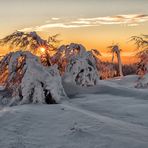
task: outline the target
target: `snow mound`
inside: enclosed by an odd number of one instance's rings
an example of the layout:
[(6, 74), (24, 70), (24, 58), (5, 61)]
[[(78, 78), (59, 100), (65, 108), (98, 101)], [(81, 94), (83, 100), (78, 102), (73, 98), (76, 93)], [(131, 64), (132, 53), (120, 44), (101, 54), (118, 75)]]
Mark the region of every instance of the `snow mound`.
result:
[(120, 85), (128, 87), (134, 88), (137, 83), (138, 79), (139, 76), (137, 75), (126, 75), (128, 76), (121, 77), (117, 77), (110, 79), (106, 80), (112, 82), (113, 82)]
[(49, 67), (44, 67), (40, 62), (38, 58), (29, 52), (25, 51), (19, 51), (15, 52), (12, 52), (7, 55), (3, 58), (1, 63), (0, 66), (0, 71), (7, 74), (6, 80), (4, 82), (5, 88), (10, 91), (12, 95), (12, 99), (10, 99), (9, 104), (10, 105), (26, 104), (33, 103), (48, 103), (46, 104), (55, 103), (59, 103), (61, 99), (66, 98), (66, 94), (65, 93), (61, 82), (61, 78), (59, 74), (59, 72), (56, 65)]

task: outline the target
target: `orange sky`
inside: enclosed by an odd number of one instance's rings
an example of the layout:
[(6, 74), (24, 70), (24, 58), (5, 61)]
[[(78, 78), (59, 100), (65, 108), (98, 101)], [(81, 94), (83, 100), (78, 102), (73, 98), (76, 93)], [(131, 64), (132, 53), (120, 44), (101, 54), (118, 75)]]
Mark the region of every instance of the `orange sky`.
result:
[[(47, 39), (48, 35), (60, 34), (61, 44), (68, 44), (72, 42), (76, 43), (80, 43), (84, 45), (87, 49), (98, 49), (102, 54), (102, 58), (105, 59), (110, 56), (107, 50), (107, 46), (111, 45), (113, 43), (119, 43), (122, 50), (122, 56), (123, 62), (131, 62), (136, 48), (132, 43), (128, 42), (130, 36), (144, 34), (148, 34), (148, 4), (147, 0), (83, 0), (33, 0), (0, 0), (0, 16), (1, 20), (0, 27), (0, 38), (2, 38), (16, 30), (27, 31), (37, 31), (43, 38)], [(0, 48), (0, 54), (6, 53), (6, 49)]]

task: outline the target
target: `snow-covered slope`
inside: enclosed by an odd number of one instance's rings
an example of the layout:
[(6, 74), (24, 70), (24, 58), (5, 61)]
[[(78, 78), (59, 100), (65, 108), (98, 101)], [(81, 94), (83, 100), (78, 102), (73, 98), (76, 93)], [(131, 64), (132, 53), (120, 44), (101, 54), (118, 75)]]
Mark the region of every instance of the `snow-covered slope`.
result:
[[(0, 148), (70, 148), (142, 148), (147, 148), (148, 146), (148, 99), (148, 94), (147, 89), (141, 90), (131, 87), (131, 84), (126, 86), (124, 81), (120, 80), (112, 80), (108, 81), (101, 81), (100, 85), (94, 87), (86, 88), (81, 88), (72, 84), (65, 83), (64, 86), (68, 95), (72, 97), (70, 100), (64, 101), (60, 104), (50, 105), (25, 105), (12, 107), (8, 107), (0, 108)], [(122, 79), (132, 80), (134, 85), (133, 76), (128, 77)], [(119, 86), (119, 81), (121, 83)]]
[(70, 103), (65, 103), (58, 105), (27, 105), (1, 109), (0, 114), (0, 147), (5, 148), (22, 148), (26, 147), (30, 148), (44, 148), (48, 147), (53, 148), (83, 148), (81, 147), (90, 148), (94, 147), (101, 148), (123, 148), (127, 147), (134, 148), (147, 148), (148, 142), (148, 118), (147, 114), (148, 108), (147, 109), (148, 102), (136, 100), (132, 98), (125, 98), (107, 95), (88, 95), (83, 98), (79, 98), (74, 100)]
[(137, 75), (126, 75), (128, 76), (113, 78), (115, 79), (110, 79), (107, 81), (113, 82), (120, 85), (128, 87), (134, 88), (137, 83), (139, 76)]
[(128, 97), (134, 97), (138, 99), (147, 99), (148, 101), (148, 93), (147, 89), (139, 89), (135, 88), (135, 85), (137, 81), (138, 77), (134, 75), (133, 76), (129, 76), (121, 78), (118, 78), (110, 80), (100, 80), (98, 84), (98, 85), (91, 87), (81, 87), (74, 84), (73, 83), (69, 83), (69, 81), (63, 80), (63, 85), (65, 89), (66, 93), (69, 97), (74, 97), (80, 94), (106, 94), (119, 96)]

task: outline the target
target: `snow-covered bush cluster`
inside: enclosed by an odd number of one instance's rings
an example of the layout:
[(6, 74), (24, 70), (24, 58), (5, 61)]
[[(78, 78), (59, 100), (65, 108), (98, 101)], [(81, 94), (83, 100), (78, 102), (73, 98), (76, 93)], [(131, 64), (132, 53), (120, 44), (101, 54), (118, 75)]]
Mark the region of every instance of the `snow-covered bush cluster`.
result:
[[(28, 33), (17, 31), (12, 34), (7, 36), (0, 40), (0, 45), (7, 45), (12, 48), (15, 52), (11, 52), (3, 57), (3, 58), (0, 62), (0, 85), (3, 85), (5, 88), (11, 95), (10, 99), (6, 102), (10, 105), (14, 105), (30, 103), (58, 103), (62, 99), (67, 97), (62, 84), (61, 77), (63, 81), (73, 83), (80, 86), (92, 86), (98, 84), (99, 78), (99, 63), (98, 56), (101, 54), (95, 49), (90, 50), (86, 50), (85, 47), (80, 44), (71, 43), (70, 45), (63, 45), (59, 48), (55, 49), (55, 47), (53, 43), (57, 43), (56, 36), (51, 37), (47, 40), (43, 40), (36, 32), (28, 32)], [(39, 54), (36, 51), (41, 50), (40, 58), (36, 56)], [(50, 54), (51, 49), (53, 49), (55, 54)], [(17, 50), (22, 49), (22, 52)]]
[(61, 82), (61, 78), (59, 74), (59, 72), (56, 65), (48, 67), (45, 67), (41, 64), (39, 58), (29, 52), (25, 51), (18, 51), (16, 52), (12, 52), (6, 55), (2, 60), (0, 64), (0, 79), (2, 80), (3, 75), (1, 74), (5, 73), (5, 79), (2, 84), (4, 84), (6, 89), (10, 91), (12, 94), (12, 99), (9, 100), (9, 105), (13, 105), (31, 103), (47, 103), (47, 104), (60, 102), (61, 99), (66, 98), (66, 94), (65, 93)]
[[(81, 86), (92, 86), (97, 84), (99, 79), (98, 67), (97, 62), (98, 62), (93, 52), (94, 52), (97, 54), (95, 50), (87, 51), (84, 46), (83, 46), (80, 44), (71, 43), (70, 45), (64, 45), (60, 47), (57, 51), (57, 53), (53, 56), (51, 61), (59, 66), (59, 69), (64, 78), (64, 80), (73, 82), (74, 83)], [(68, 80), (65, 79), (67, 78)]]
[[(69, 45), (63, 45), (59, 48), (57, 48), (56, 44), (60, 41), (58, 40), (57, 39), (57, 35), (51, 36), (49, 36), (48, 40), (45, 40), (40, 37), (36, 32), (25, 32), (17, 31), (13, 33), (0, 40), (0, 46), (6, 46), (13, 51), (19, 51), (17, 50), (21, 49), (24, 51), (29, 51), (34, 54), (40, 56), (41, 63), (45, 66), (50, 66), (56, 64), (57, 64), (61, 75), (67, 74), (68, 73), (72, 74), (74, 82), (79, 85), (83, 86), (87, 86), (94, 85), (97, 83), (99, 67), (98, 69), (98, 58), (95, 58), (100, 54), (97, 49), (96, 51), (95, 49), (89, 51), (85, 49), (85, 47), (80, 44), (76, 44), (72, 43)], [(41, 49), (45, 49), (42, 52)], [(74, 74), (73, 71), (77, 71)], [(4, 72), (3, 75), (5, 75)], [(75, 60), (75, 65), (74, 63)], [(68, 68), (71, 67), (70, 69)]]

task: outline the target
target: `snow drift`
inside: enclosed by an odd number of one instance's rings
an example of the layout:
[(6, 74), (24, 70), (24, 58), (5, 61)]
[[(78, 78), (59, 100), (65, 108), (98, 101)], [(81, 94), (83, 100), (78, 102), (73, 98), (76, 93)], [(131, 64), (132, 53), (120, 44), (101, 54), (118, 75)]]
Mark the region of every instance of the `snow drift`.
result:
[(56, 65), (49, 67), (45, 67), (41, 64), (39, 59), (35, 56), (29, 52), (25, 51), (18, 51), (16, 52), (12, 52), (5, 56), (2, 60), (0, 64), (0, 68), (1, 78), (2, 80), (3, 75), (1, 74), (6, 74), (5, 79), (3, 82), (4, 86), (5, 84), (5, 89), (9, 90), (10, 93), (11, 91), (12, 99), (8, 100), (9, 105), (27, 104), (30, 103), (47, 103), (47, 104), (60, 102), (61, 99), (66, 98), (66, 95), (64, 91), (63, 87), (61, 83), (61, 78), (59, 74), (59, 72)]

